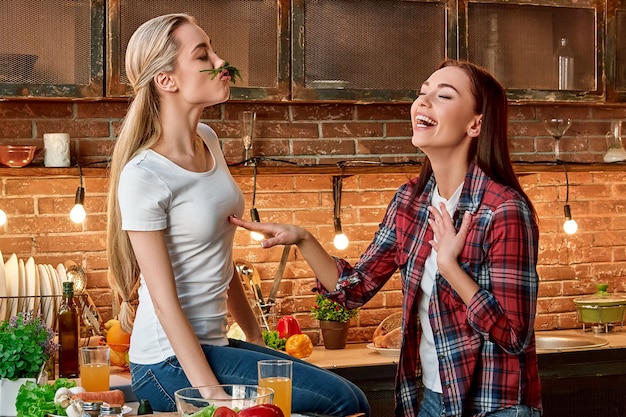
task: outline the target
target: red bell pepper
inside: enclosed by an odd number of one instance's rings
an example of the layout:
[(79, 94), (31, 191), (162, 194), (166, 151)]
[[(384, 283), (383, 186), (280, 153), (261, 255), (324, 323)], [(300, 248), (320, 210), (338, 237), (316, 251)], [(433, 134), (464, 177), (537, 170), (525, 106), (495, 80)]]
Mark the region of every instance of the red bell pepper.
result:
[(276, 330), (281, 338), (287, 339), (291, 336), (295, 334), (300, 334), (302, 333), (301, 329), (297, 320), (294, 316), (289, 315), (285, 316), (282, 316), (278, 321), (276, 326)]
[(277, 405), (273, 404), (258, 404), (251, 407), (240, 411), (238, 414), (239, 417), (285, 417), (283, 412)]

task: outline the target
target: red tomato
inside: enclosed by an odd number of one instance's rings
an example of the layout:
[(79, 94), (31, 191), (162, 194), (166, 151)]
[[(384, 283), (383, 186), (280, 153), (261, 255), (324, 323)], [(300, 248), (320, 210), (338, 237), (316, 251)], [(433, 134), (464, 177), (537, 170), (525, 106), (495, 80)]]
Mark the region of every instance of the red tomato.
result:
[(301, 329), (297, 320), (294, 316), (289, 315), (285, 316), (282, 316), (278, 321), (276, 326), (276, 330), (281, 338), (287, 339), (291, 336), (295, 334), (300, 334), (302, 333)]
[(238, 416), (237, 412), (229, 408), (224, 406), (219, 406), (214, 412), (213, 417), (236, 417)]
[(281, 409), (277, 405), (271, 404), (259, 404), (246, 409), (239, 412), (238, 417), (285, 417)]

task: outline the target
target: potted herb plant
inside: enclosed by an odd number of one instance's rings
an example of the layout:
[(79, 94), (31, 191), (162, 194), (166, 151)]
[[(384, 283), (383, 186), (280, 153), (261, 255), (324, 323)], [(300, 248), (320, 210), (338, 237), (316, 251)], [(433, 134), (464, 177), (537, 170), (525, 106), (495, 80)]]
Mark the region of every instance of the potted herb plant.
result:
[(27, 381), (36, 381), (50, 357), (56, 353), (57, 345), (54, 341), (55, 332), (44, 322), (41, 316), (35, 316), (30, 313), (21, 312), (7, 320), (0, 322), (0, 416), (16, 416), (15, 399), (20, 386)]
[(320, 327), (322, 334), (324, 345), (326, 349), (341, 349), (345, 348), (349, 326), (349, 321), (358, 314), (359, 309), (349, 309), (321, 294), (316, 294), (316, 304), (311, 308), (311, 316), (319, 321)]

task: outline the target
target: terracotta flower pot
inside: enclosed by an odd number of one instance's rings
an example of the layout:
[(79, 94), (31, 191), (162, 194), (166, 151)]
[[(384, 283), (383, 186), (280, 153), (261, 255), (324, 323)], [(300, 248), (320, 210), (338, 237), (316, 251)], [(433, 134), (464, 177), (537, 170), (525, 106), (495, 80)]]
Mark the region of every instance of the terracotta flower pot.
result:
[(350, 322), (344, 322), (320, 320), (319, 322), (325, 348), (328, 349), (341, 349), (345, 348)]

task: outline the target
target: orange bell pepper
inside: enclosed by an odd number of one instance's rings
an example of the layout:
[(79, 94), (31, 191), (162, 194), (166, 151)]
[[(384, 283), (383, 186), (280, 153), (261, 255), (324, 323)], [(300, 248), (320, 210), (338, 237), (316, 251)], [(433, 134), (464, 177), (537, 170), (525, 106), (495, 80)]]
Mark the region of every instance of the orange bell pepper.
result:
[(305, 334), (295, 334), (288, 338), (285, 346), (285, 350), (288, 354), (297, 358), (305, 358), (311, 355), (313, 351), (313, 345), (311, 340), (309, 336)]

